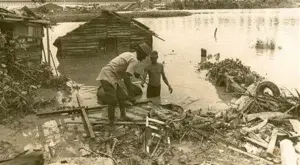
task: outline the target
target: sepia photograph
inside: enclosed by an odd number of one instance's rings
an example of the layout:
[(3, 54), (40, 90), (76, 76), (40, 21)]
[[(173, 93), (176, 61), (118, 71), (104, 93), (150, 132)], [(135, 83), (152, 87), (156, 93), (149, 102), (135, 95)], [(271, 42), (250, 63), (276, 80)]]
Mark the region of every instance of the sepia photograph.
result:
[(300, 0), (0, 0), (0, 165), (300, 165)]

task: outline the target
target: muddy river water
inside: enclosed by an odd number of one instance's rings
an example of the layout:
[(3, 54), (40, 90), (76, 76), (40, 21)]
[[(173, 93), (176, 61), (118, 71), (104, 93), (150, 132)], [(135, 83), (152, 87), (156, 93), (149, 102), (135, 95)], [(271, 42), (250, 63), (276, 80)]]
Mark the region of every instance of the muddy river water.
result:
[[(169, 94), (166, 85), (162, 86), (162, 100), (166, 101), (177, 102), (177, 103), (188, 98), (197, 102), (197, 107), (207, 108), (209, 106), (221, 108), (226, 106), (226, 96), (205, 80), (205, 73), (197, 73), (195, 67), (200, 60), (201, 47), (207, 49), (208, 54), (221, 53), (220, 61), (226, 58), (239, 58), (247, 65), (251, 66), (252, 69), (275, 83), (280, 87), (295, 88), (300, 88), (300, 28), (299, 24), (300, 14), (300, 9), (257, 9), (253, 10), (224, 10), (194, 11), (196, 14), (185, 17), (159, 18), (138, 18), (137, 20), (148, 26), (160, 36), (165, 39), (165, 42), (158, 39), (154, 38), (153, 48), (159, 51), (159, 60), (165, 62), (165, 69), (169, 80), (174, 89), (174, 94)], [(85, 100), (87, 105), (96, 104), (95, 95), (98, 82), (95, 80), (103, 65), (107, 63), (110, 59), (101, 57), (94, 57), (92, 58), (78, 58), (65, 60), (60, 63), (56, 59), (56, 64), (60, 73), (70, 76), (76, 83), (84, 85), (80, 91)], [(54, 27), (50, 34), (52, 44), (58, 36), (62, 36), (85, 22), (76, 23), (62, 23)], [(257, 39), (264, 40), (271, 40), (275, 41), (276, 49), (272, 51), (255, 50), (254, 46)], [(51, 46), (52, 53), (56, 55), (56, 48)], [(215, 40), (214, 35), (215, 28), (218, 28)], [(169, 55), (174, 49), (175, 55)]]

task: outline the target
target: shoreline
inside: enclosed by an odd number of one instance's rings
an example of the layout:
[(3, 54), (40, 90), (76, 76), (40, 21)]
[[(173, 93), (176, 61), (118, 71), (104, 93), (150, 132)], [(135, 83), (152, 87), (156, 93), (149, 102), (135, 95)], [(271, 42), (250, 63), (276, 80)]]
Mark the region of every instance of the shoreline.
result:
[[(176, 17), (180, 17), (189, 16), (195, 14), (204, 14), (219, 13), (223, 13), (232, 12), (234, 10), (233, 9), (199, 9), (197, 10), (168, 10), (146, 11), (115, 11), (119, 14), (125, 17), (134, 18), (159, 18)], [(61, 12), (50, 14), (44, 14), (49, 20), (56, 23), (71, 22), (86, 22), (100, 15), (100, 11), (98, 11), (91, 13), (69, 12)], [(292, 10), (296, 10), (300, 8), (296, 8), (290, 7), (292, 8), (266, 8), (244, 9), (234, 9), (237, 12), (247, 13), (252, 11), (255, 10), (272, 10), (276, 9), (280, 11), (281, 10), (285, 10), (287, 9)], [(44, 13), (40, 13), (38, 14), (42, 14)]]
[[(188, 16), (192, 15), (192, 13), (187, 11), (146, 11), (142, 12), (116, 12), (122, 16), (129, 18), (157, 18), (176, 17), (181, 17)], [(49, 20), (56, 23), (69, 22), (86, 22), (92, 19), (97, 17), (101, 14), (100, 12), (90, 13), (65, 13), (61, 12), (63, 13), (47, 14), (45, 15)]]

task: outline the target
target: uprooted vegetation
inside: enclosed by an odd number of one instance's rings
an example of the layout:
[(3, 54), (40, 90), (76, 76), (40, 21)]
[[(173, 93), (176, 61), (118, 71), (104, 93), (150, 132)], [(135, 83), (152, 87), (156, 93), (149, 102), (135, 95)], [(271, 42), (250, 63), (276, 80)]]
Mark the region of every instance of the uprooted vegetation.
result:
[(65, 83), (69, 80), (64, 76), (55, 76), (52, 71), (52, 68), (48, 64), (44, 63), (29, 67), (25, 61), (18, 59), (15, 53), (17, 50), (21, 50), (27, 48), (18, 41), (11, 41), (9, 46), (5, 47), (2, 52), (4, 55), (0, 60), (0, 100), (0, 110), (1, 122), (7, 122), (9, 116), (22, 116), (29, 113), (35, 112), (40, 106), (46, 102), (51, 103), (49, 100), (41, 101), (35, 92), (38, 88), (53, 88), (60, 89), (66, 91), (70, 91), (70, 89)]
[(242, 62), (238, 59), (225, 59), (225, 60), (215, 63), (208, 61), (200, 65), (200, 66), (197, 71), (204, 70), (208, 70), (207, 76), (208, 80), (212, 82), (216, 82), (222, 79), (227, 75), (232, 76), (234, 81), (241, 85), (243, 84), (247, 84), (247, 78), (250, 74), (256, 82), (262, 79), (262, 77), (255, 72), (251, 71), (250, 68), (242, 64)]

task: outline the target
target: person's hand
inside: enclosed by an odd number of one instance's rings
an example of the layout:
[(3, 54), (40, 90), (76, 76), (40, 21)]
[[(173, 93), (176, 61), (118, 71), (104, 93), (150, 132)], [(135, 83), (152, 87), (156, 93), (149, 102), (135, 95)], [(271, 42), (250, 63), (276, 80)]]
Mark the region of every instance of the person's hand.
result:
[(136, 78), (140, 78), (140, 74), (136, 72), (134, 72), (135, 79)]
[(172, 87), (170, 85), (169, 87), (169, 92), (172, 93), (173, 91)]
[(136, 102), (135, 98), (133, 97), (129, 97), (129, 102), (133, 104), (137, 103)]

